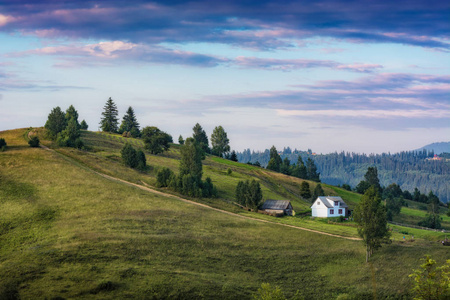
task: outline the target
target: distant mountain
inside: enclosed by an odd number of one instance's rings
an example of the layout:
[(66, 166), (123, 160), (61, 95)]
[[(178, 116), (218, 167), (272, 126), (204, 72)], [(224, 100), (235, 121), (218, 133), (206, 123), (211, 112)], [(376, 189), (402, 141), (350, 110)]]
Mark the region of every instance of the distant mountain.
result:
[(439, 142), (437, 143), (433, 143), (425, 146), (419, 149), (418, 149), (414, 151), (421, 151), (425, 149), (425, 150), (430, 151), (434, 151), (434, 153), (439, 155), (440, 154), (444, 152), (450, 153), (450, 142)]

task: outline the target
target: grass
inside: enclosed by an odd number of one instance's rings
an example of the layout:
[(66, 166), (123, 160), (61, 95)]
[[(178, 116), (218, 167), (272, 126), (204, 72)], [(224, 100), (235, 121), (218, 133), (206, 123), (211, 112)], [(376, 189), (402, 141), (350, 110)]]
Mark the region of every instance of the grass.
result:
[[(147, 155), (148, 163), (153, 166), (145, 174), (126, 168), (113, 157), (120, 152), (120, 137), (108, 144), (110, 137), (84, 131), (83, 138), (93, 151), (87, 152), (69, 149), (57, 149), (59, 153), (29, 147), (23, 137), (25, 129), (0, 132), (11, 147), (0, 155), (0, 299), (17, 296), (23, 299), (50, 299), (58, 297), (69, 299), (157, 299), (164, 298), (249, 299), (264, 281), (279, 286), (289, 298), (298, 290), (307, 299), (333, 299), (342, 294), (350, 294), (360, 298), (371, 298), (373, 282), (379, 297), (408, 297), (411, 282), (407, 275), (420, 265), (418, 259), (429, 253), (440, 262), (447, 256), (447, 249), (434, 242), (419, 239), (415, 242), (404, 242), (399, 240), (376, 251), (370, 264), (364, 264), (365, 252), (361, 242), (341, 239), (271, 224), (242, 219), (148, 192), (104, 178), (92, 172), (91, 168), (134, 182), (146, 182), (152, 185), (157, 168), (165, 166), (177, 171), (178, 146), (162, 156)], [(219, 199), (205, 200), (208, 204), (260, 218), (308, 226), (352, 236), (355, 228), (327, 224), (323, 222), (300, 217), (275, 219), (264, 215), (248, 213), (227, 202), (232, 199), (233, 187), (238, 180), (256, 178), (262, 182), (264, 191), (277, 198), (290, 197), (297, 209), (309, 206), (304, 200), (294, 198), (299, 180), (260, 169), (222, 163), (208, 156), (204, 169), (205, 176), (211, 176), (221, 192)], [(228, 167), (234, 169), (230, 175), (225, 174)]]

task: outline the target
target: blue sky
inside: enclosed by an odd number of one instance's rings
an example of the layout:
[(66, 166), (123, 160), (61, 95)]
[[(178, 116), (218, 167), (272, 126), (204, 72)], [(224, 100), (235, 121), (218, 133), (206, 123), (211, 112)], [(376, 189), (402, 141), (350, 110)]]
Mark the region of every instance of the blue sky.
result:
[(103, 106), (110, 96), (118, 106), (121, 119), (129, 105), (134, 108), (141, 126), (157, 126), (177, 139), (179, 135), (190, 136), (195, 123), (200, 123), (209, 135), (220, 124), (228, 133), (232, 149), (240, 151), (246, 148), (261, 150), (275, 145), (280, 151), (284, 146), (323, 153), (336, 151), (373, 152), (392, 152), (415, 149), (431, 142), (450, 141), (450, 20), (450, 3), (446, 1), (219, 1), (34, 1), (3, 1), (0, 5), (0, 130), (43, 125), (51, 109), (58, 106), (65, 110), (72, 104), (93, 130), (97, 130)]

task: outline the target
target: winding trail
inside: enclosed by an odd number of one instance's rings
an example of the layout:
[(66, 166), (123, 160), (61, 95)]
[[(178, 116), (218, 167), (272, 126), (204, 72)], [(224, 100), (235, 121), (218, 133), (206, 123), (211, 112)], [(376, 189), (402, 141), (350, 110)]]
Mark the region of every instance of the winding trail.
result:
[[(130, 182), (122, 179), (101, 173), (92, 169), (85, 165), (83, 165), (83, 168), (100, 176), (107, 179), (129, 185), (154, 194), (174, 199), (215, 211), (236, 217), (249, 220), (272, 224), (315, 233), (330, 236), (349, 240), (360, 241), (362, 238), (353, 237), (349, 237), (333, 234), (311, 229), (296, 226), (287, 224), (279, 223), (241, 215), (224, 210), (212, 207), (205, 204), (200, 203), (167, 193), (162, 192), (149, 187)], [(80, 166), (74, 159), (56, 151), (47, 147), (41, 144), (40, 147), (46, 150), (56, 154), (62, 157), (68, 161), (75, 165)]]

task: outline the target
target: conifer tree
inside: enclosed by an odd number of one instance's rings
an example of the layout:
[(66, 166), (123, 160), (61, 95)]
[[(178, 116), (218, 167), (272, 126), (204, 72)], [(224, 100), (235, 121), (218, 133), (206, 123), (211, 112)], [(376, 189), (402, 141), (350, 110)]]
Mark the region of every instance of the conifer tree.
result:
[(193, 139), (194, 139), (196, 143), (198, 143), (203, 151), (203, 153), (210, 153), (208, 138), (205, 131), (203, 129), (199, 123), (197, 123), (193, 128)]
[(140, 135), (140, 129), (139, 131), (140, 126), (136, 118), (133, 108), (130, 106), (123, 117), (118, 133), (129, 132), (130, 132), (131, 136), (134, 137), (139, 137)]
[(309, 183), (307, 181), (303, 181), (301, 184), (300, 189), (300, 194), (304, 199), (308, 199), (311, 198), (311, 193)]
[(111, 96), (107, 101), (104, 107), (104, 111), (102, 112), (102, 116), (100, 124), (101, 126), (102, 131), (107, 132), (113, 133), (117, 132), (118, 128), (118, 110), (116, 105), (112, 99), (111, 100)]

